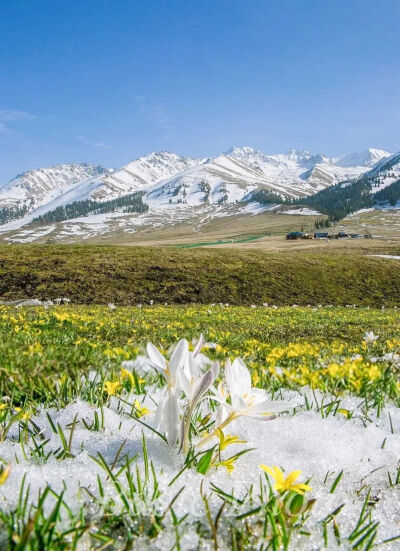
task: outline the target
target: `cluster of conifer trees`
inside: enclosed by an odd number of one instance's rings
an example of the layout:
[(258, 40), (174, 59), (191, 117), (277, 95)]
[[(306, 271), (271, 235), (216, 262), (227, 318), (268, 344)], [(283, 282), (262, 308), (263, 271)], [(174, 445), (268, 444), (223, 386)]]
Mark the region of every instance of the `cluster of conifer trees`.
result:
[(0, 208), (0, 226), (16, 219), (21, 218), (27, 213), (28, 207), (25, 205), (20, 207), (6, 207)]
[(375, 194), (375, 198), (377, 202), (383, 202), (388, 201), (390, 205), (394, 206), (400, 199), (400, 180), (396, 181), (389, 186), (383, 189)]
[(142, 198), (143, 194), (140, 192), (122, 196), (122, 197), (102, 202), (88, 199), (61, 206), (40, 216), (36, 217), (33, 221), (38, 223), (59, 222), (70, 219), (86, 216), (92, 214), (98, 214), (119, 211), (127, 213), (135, 213), (146, 212), (149, 206), (143, 202)]

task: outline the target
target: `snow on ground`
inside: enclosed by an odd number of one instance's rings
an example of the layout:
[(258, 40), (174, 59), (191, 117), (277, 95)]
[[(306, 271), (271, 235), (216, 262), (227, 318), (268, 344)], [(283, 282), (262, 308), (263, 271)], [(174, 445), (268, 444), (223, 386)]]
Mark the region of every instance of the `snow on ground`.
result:
[(319, 215), (323, 216), (320, 212), (307, 208), (297, 208), (293, 209), (290, 209), (282, 211), (279, 211), (279, 213), (293, 215), (314, 215), (312, 216)]
[(374, 255), (369, 255), (369, 256), (385, 258), (392, 259), (400, 260), (400, 256), (390, 255), (380, 254), (376, 254)]
[[(323, 418), (315, 409), (308, 411), (302, 406), (296, 415), (284, 414), (274, 421), (260, 422), (243, 418), (230, 427), (229, 432), (245, 439), (248, 444), (231, 446), (234, 454), (243, 447), (256, 449), (239, 459), (232, 474), (220, 468), (205, 476), (188, 468), (171, 487), (167, 485), (183, 466), (182, 460), (155, 434), (145, 428), (149, 457), (153, 462), (162, 493), (155, 506), (162, 512), (179, 490), (185, 488), (174, 504), (174, 510), (179, 518), (188, 512), (193, 523), (204, 516), (204, 506), (200, 494), (200, 484), (203, 483), (205, 492), (210, 491), (211, 483), (236, 496), (244, 496), (252, 483), (256, 487), (261, 473), (259, 464), (278, 465), (287, 471), (302, 470), (302, 482), (311, 477), (312, 495), (317, 501), (305, 526), (313, 535), (297, 541), (291, 549), (319, 549), (322, 544), (320, 521), (341, 504), (346, 504), (336, 518), (342, 534), (349, 534), (355, 525), (365, 496), (365, 487), (371, 487), (374, 503), (374, 519), (380, 521), (380, 539), (398, 535), (400, 531), (400, 505), (397, 489), (388, 487), (388, 472), (395, 476), (400, 455), (400, 409), (390, 405), (377, 417), (368, 412), (369, 417), (363, 414), (363, 401), (350, 397), (344, 400), (342, 406), (356, 413), (351, 420), (340, 414)], [(18, 439), (18, 430), (14, 425), (6, 440), (0, 443), (0, 456), (6, 461), (12, 461), (12, 471), (5, 485), (0, 486), (0, 500), (5, 510), (12, 509), (16, 504), (22, 479), (26, 474), (26, 485), (30, 486), (30, 499), (34, 500), (40, 490), (49, 484), (57, 493), (66, 488), (64, 499), (75, 512), (84, 504), (93, 507), (89, 492), (98, 496), (98, 474), (104, 484), (106, 496), (115, 498), (117, 509), (119, 502), (118, 494), (105, 473), (90, 456), (97, 457), (100, 452), (109, 465), (113, 463), (120, 447), (125, 442), (118, 466), (122, 464), (125, 454), (131, 458), (137, 454), (139, 463), (143, 469), (141, 437), (144, 426), (118, 411), (118, 398), (113, 398), (110, 407), (104, 409), (104, 431), (87, 431), (80, 419), (92, 422), (95, 410), (92, 406), (79, 400), (58, 411), (53, 409), (40, 411), (33, 419), (48, 442), (47, 449), (60, 448), (60, 438), (51, 430), (46, 413), (50, 414), (55, 424), (59, 423), (68, 437), (75, 415), (78, 422), (73, 434), (71, 451), (75, 457), (57, 461), (53, 456), (48, 462), (34, 461), (30, 456), (29, 445), (24, 446), (28, 459), (24, 457)], [(166, 549), (170, 534), (165, 530), (157, 539), (153, 549)], [(286, 391), (283, 397), (292, 400), (294, 406), (304, 404), (304, 397), (294, 392)], [(343, 475), (334, 493), (330, 493), (333, 482), (343, 469)], [(215, 495), (210, 501), (213, 511), (217, 511), (221, 503)], [(193, 540), (189, 538), (182, 542), (182, 549), (192, 549)], [(154, 402), (145, 397), (144, 404), (154, 411)], [(384, 547), (389, 550), (398, 548), (396, 543)], [(125, 477), (120, 477), (121, 483), (127, 485)], [(314, 395), (306, 391), (311, 402)], [(225, 515), (234, 514), (226, 509)], [(136, 398), (130, 395), (129, 403)]]
[(252, 202), (248, 202), (240, 209), (240, 213), (247, 214), (251, 214), (255, 215), (260, 214), (264, 212), (270, 211), (274, 211), (279, 205), (261, 204), (262, 203)]

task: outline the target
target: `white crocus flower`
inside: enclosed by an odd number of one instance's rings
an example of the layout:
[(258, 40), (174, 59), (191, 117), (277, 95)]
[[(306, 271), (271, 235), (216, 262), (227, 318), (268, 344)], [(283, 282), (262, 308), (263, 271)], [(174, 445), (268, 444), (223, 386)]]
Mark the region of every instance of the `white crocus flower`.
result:
[(213, 384), (219, 372), (219, 364), (215, 363), (205, 373), (201, 373), (201, 369), (205, 363), (205, 359), (201, 356), (200, 351), (205, 341), (202, 334), (193, 352), (188, 353), (184, 366), (179, 370), (178, 375), (180, 381), (180, 385), (188, 401), (185, 415), (182, 424), (182, 448), (185, 454), (189, 449), (189, 433), (191, 418), (197, 405)]
[[(197, 403), (202, 396), (198, 396), (200, 389), (203, 389), (204, 385), (203, 381), (204, 375), (201, 375), (205, 365), (211, 365), (211, 370), (214, 374), (213, 382), (217, 376), (219, 371), (219, 366), (215, 362), (214, 364), (206, 357), (200, 353), (201, 349), (204, 344), (204, 337), (201, 335), (193, 352), (189, 352), (186, 357), (186, 361), (181, 368), (178, 373), (179, 382), (182, 389), (189, 402), (192, 403), (197, 396)], [(209, 387), (208, 387), (201, 395), (205, 394)]]
[(220, 403), (218, 407), (216, 412), (215, 423), (216, 427), (220, 426), (225, 421), (229, 414), (228, 409), (223, 405), (227, 400), (229, 396), (229, 393), (225, 385), (221, 381), (217, 387), (214, 391)]
[(270, 420), (275, 418), (275, 413), (286, 410), (291, 406), (286, 402), (272, 401), (268, 400), (266, 392), (262, 389), (251, 387), (251, 377), (249, 371), (241, 358), (236, 358), (232, 364), (228, 358), (225, 369), (225, 377), (230, 397), (231, 397), (231, 404), (224, 405), (233, 413), (235, 417), (246, 416), (264, 420)]
[[(208, 442), (217, 435), (217, 430), (225, 428), (229, 423), (238, 418), (244, 416), (259, 420), (272, 420), (276, 418), (276, 413), (287, 410), (292, 407), (290, 403), (282, 401), (270, 401), (265, 390), (251, 387), (251, 377), (247, 368), (242, 359), (238, 358), (232, 363), (228, 359), (225, 368), (225, 377), (227, 389), (222, 385), (219, 385), (218, 390), (214, 390), (214, 400), (220, 403), (223, 409), (217, 410), (216, 422), (214, 431), (200, 442), (198, 446), (202, 446)], [(230, 395), (230, 403), (227, 401)]]
[(153, 366), (163, 375), (167, 382), (167, 390), (157, 408), (154, 420), (154, 425), (157, 430), (163, 430), (166, 434), (168, 443), (172, 446), (176, 444), (179, 434), (180, 423), (179, 414), (179, 409), (177, 397), (178, 379), (178, 374), (187, 360), (188, 350), (188, 343), (185, 339), (181, 339), (175, 349), (169, 361), (169, 363), (158, 349), (151, 343), (147, 343), (147, 349), (148, 355)]
[(368, 344), (373, 344), (379, 337), (372, 332), (374, 331), (369, 331), (371, 332), (366, 332), (364, 336), (364, 341)]

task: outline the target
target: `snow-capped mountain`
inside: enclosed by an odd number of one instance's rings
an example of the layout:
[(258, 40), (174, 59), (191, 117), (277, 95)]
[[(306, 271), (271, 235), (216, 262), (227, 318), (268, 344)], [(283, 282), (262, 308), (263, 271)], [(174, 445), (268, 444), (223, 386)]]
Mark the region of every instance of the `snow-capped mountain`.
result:
[(58, 165), (48, 168), (44, 168), (28, 171), (19, 175), (11, 181), (0, 186), (0, 207), (19, 208), (25, 207), (28, 212), (51, 201), (55, 197), (70, 187), (76, 184), (98, 176), (108, 174), (110, 171), (101, 166), (96, 166), (83, 163), (79, 164), (70, 163)]
[(373, 168), (369, 174), (374, 174), (383, 173), (391, 171), (399, 173), (400, 171), (400, 152), (389, 156), (379, 161)]
[(309, 195), (341, 181), (359, 176), (381, 159), (390, 155), (385, 151), (374, 149), (370, 149), (364, 152), (354, 154), (338, 159), (332, 159), (320, 154), (313, 154), (307, 151), (293, 150), (285, 154), (268, 155), (248, 147), (239, 148), (235, 147), (226, 152), (229, 156), (239, 159), (262, 171), (270, 186), (276, 186), (283, 187), (300, 195)]
[(336, 165), (345, 168), (357, 166), (363, 166), (361, 167), (371, 168), (384, 158), (390, 157), (390, 153), (386, 151), (378, 149), (369, 148), (369, 149), (356, 153), (351, 153), (353, 154), (343, 156), (336, 161)]
[[(117, 170), (106, 169), (89, 165), (63, 165), (26, 173), (0, 187), (0, 214), (3, 207), (19, 207), (27, 205), (29, 210), (20, 218), (9, 222), (10, 218), (5, 217), (6, 222), (0, 228), (1, 232), (14, 231), (30, 223), (42, 215), (69, 204), (88, 199), (100, 202), (116, 199), (139, 191), (143, 193), (143, 201), (151, 208), (146, 215), (146, 224), (156, 219), (159, 226), (164, 218), (174, 219), (173, 211), (182, 221), (194, 216), (194, 209), (207, 211), (207, 217), (218, 215), (238, 203), (243, 205), (251, 199), (253, 191), (261, 189), (284, 198), (307, 197), (339, 182), (351, 180), (375, 170), (386, 171), (389, 162), (393, 167), (400, 159), (382, 150), (372, 149), (336, 159), (306, 151), (293, 150), (283, 154), (269, 155), (249, 147), (233, 147), (222, 155), (207, 159), (196, 159), (165, 152), (155, 152), (134, 160)], [(378, 160), (371, 170), (371, 163), (376, 160)], [(118, 216), (113, 210), (113, 217)]]
[(257, 168), (227, 155), (221, 155), (213, 159), (210, 159), (199, 165), (190, 168), (165, 181), (152, 187), (146, 195), (146, 200), (153, 206), (160, 206), (164, 203), (181, 203), (193, 206), (208, 203), (212, 204), (233, 203), (240, 200), (252, 190), (262, 185), (267, 185), (263, 173)]
[(98, 187), (91, 194), (91, 198), (98, 200), (112, 199), (138, 191), (146, 190), (152, 185), (158, 182), (165, 180), (194, 166), (201, 162), (200, 160), (180, 156), (173, 153), (165, 152), (155, 152), (132, 161), (118, 170), (104, 177)]
[(373, 186), (373, 193), (374, 193), (389, 186), (400, 179), (400, 152), (389, 156), (382, 159), (369, 171), (362, 176), (369, 180)]

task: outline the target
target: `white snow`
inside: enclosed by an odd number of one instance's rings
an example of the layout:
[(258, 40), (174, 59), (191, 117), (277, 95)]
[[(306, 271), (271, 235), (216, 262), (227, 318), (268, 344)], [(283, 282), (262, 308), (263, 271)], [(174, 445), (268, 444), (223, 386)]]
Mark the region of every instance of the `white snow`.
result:
[(400, 256), (392, 255), (378, 254), (374, 254), (376, 255), (368, 255), (370, 256), (384, 258), (391, 259), (400, 260)]
[(369, 148), (369, 149), (356, 153), (349, 154), (339, 158), (336, 162), (337, 165), (343, 167), (349, 167), (360, 166), (372, 168), (378, 162), (391, 156), (391, 153), (384, 150), (379, 149)]
[[(162, 495), (156, 502), (157, 509), (164, 510), (177, 491), (184, 487), (183, 492), (174, 504), (174, 510), (179, 517), (186, 513), (195, 520), (204, 516), (204, 507), (200, 495), (200, 483), (204, 485), (203, 491), (208, 493), (212, 482), (230, 494), (233, 490), (236, 496), (243, 496), (252, 483), (256, 487), (261, 472), (259, 464), (278, 465), (287, 471), (302, 469), (302, 482), (311, 477), (312, 495), (317, 500), (305, 527), (315, 535), (295, 543), (292, 550), (317, 548), (321, 543), (321, 520), (341, 504), (346, 504), (337, 519), (342, 534), (349, 533), (356, 523), (365, 495), (365, 488), (371, 487), (373, 496), (377, 498), (373, 514), (375, 519), (380, 521), (380, 534), (387, 538), (400, 533), (400, 505), (397, 488), (389, 488), (387, 473), (396, 473), (400, 453), (400, 409), (393, 406), (387, 407), (378, 418), (370, 412), (364, 417), (362, 400), (349, 397), (340, 405), (356, 413), (351, 420), (339, 415), (322, 418), (320, 412), (301, 409), (296, 415), (286, 414), (271, 422), (259, 422), (248, 419), (237, 420), (228, 431), (247, 440), (247, 444), (231, 446), (229, 457), (244, 447), (256, 449), (239, 459), (231, 476), (222, 468), (204, 476), (188, 468), (170, 488), (168, 484), (182, 467), (182, 458), (178, 456), (158, 437), (131, 418), (117, 411), (119, 399), (113, 398), (110, 407), (104, 407), (105, 429), (98, 432), (86, 430), (81, 420), (93, 421), (95, 408), (87, 403), (78, 400), (62, 410), (41, 410), (33, 419), (48, 440), (47, 450), (60, 448), (60, 438), (52, 432), (46, 414), (50, 414), (55, 424), (59, 423), (68, 438), (71, 423), (77, 415), (78, 423), (73, 434), (71, 451), (75, 457), (58, 461), (53, 457), (46, 463), (36, 462), (30, 455), (31, 443), (24, 445), (28, 458), (24, 459), (18, 439), (18, 428), (13, 426), (5, 441), (0, 442), (0, 456), (7, 462), (12, 462), (12, 470), (8, 480), (0, 489), (0, 499), (5, 510), (9, 510), (16, 505), (22, 477), (26, 475), (26, 484), (31, 486), (30, 500), (36, 500), (39, 491), (50, 485), (57, 493), (66, 488), (64, 499), (74, 512), (83, 504), (90, 506), (92, 500), (83, 487), (98, 496), (97, 475), (101, 478), (107, 495), (115, 500), (115, 510), (121, 505), (118, 495), (105, 473), (90, 457), (100, 453), (111, 466), (121, 445), (125, 442), (118, 466), (123, 464), (124, 458), (139, 455), (138, 464), (143, 468), (141, 437), (144, 429), (150, 458), (154, 463)], [(292, 400), (294, 405), (304, 404), (304, 398), (297, 393), (286, 391), (283, 398)], [(334, 493), (329, 492), (334, 480), (343, 469), (343, 476)], [(213, 511), (217, 511), (221, 503), (216, 496), (210, 500)], [(154, 404), (149, 398), (139, 397), (147, 407), (154, 411)], [(161, 548), (167, 534), (163, 533), (155, 543), (155, 549)], [(127, 486), (126, 478), (120, 476), (121, 485)], [(313, 393), (304, 390), (312, 403)], [(131, 403), (136, 396), (125, 396)], [(388, 546), (384, 549), (397, 549)]]
[(294, 208), (296, 209), (291, 209), (280, 211), (279, 212), (283, 214), (296, 215), (305, 215), (309, 216), (314, 215), (312, 216), (319, 215), (323, 216), (320, 212), (307, 208)]

